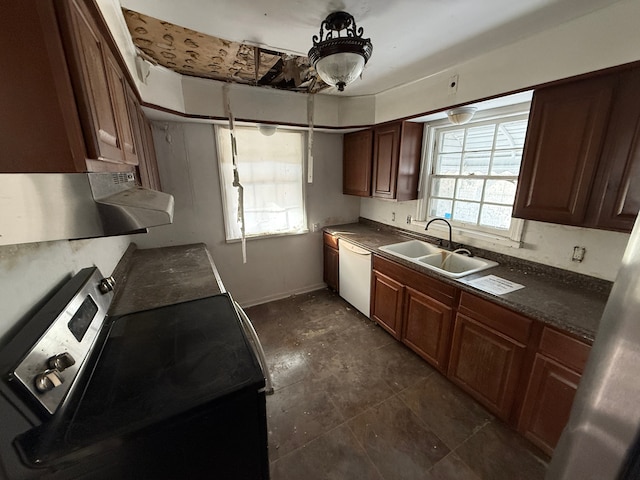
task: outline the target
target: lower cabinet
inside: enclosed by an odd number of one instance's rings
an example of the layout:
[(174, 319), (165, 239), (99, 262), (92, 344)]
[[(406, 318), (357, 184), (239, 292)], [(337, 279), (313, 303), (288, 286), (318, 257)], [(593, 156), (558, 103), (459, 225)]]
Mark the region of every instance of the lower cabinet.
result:
[[(577, 388), (590, 351), (590, 346), (582, 340), (467, 292), (460, 292), (456, 287), (374, 254), (371, 293), (371, 318), (394, 337), (406, 345), (498, 417), (514, 428), (543, 451), (551, 455), (568, 420)], [(327, 249), (334, 250), (325, 242), (325, 279), (331, 273), (331, 264), (328, 260)], [(329, 235), (324, 242), (336, 241)]]
[(378, 271), (374, 270), (372, 280), (372, 301), (371, 318), (393, 336), (397, 339), (400, 339), (402, 323), (404, 285), (383, 274)]
[(507, 421), (511, 413), (521, 375), (526, 345), (489, 326), (481, 320), (476, 320), (458, 312), (456, 319), (448, 373), (449, 378), (469, 393), (498, 417)]
[(441, 371), (445, 371), (448, 362), (453, 314), (453, 307), (444, 304), (421, 292), (407, 286), (405, 295), (406, 303), (405, 325), (402, 337), (402, 341), (419, 355)]
[(323, 280), (328, 286), (328, 287), (337, 292), (339, 291), (339, 254), (337, 238), (323, 231), (323, 251), (324, 269)]
[(372, 287), (372, 319), (440, 371), (445, 373), (449, 354), (454, 303), (457, 299), (457, 289), (438, 280), (380, 257), (374, 255), (373, 263), (374, 267)]
[(522, 410), (517, 429), (527, 438), (548, 454), (551, 455), (569, 418), (575, 394), (590, 350), (590, 346), (564, 333), (545, 327), (535, 359), (527, 387)]

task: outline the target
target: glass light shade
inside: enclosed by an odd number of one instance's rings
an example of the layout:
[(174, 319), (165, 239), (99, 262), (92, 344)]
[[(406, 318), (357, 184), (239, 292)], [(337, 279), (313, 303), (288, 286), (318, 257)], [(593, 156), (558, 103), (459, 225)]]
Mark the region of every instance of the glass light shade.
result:
[(316, 71), (325, 82), (330, 85), (335, 86), (342, 92), (345, 86), (351, 83), (360, 76), (365, 64), (365, 60), (363, 56), (356, 53), (344, 52), (327, 56), (319, 59), (315, 65)]
[(477, 108), (473, 107), (457, 107), (459, 108), (452, 109), (446, 112), (450, 122), (453, 124), (460, 125), (468, 123), (472, 118), (476, 112)]

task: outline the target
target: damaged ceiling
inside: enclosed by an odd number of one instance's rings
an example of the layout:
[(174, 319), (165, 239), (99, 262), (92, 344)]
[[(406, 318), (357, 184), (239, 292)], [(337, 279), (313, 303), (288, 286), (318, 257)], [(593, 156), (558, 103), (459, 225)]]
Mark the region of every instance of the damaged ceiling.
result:
[(271, 87), (285, 90), (309, 93), (316, 93), (328, 87), (316, 74), (307, 57), (297, 56), (223, 39), (205, 34), (145, 15), (135, 11), (123, 8), (124, 16), (134, 44), (147, 60), (163, 66), (181, 74), (228, 82)]

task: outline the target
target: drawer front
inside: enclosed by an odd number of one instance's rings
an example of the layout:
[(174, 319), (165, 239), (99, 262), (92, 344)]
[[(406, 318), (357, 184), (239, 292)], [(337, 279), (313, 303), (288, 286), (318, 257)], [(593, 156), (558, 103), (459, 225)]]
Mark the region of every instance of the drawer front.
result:
[(545, 327), (540, 342), (539, 350), (548, 356), (553, 358), (581, 374), (584, 369), (591, 347), (585, 343), (577, 339), (549, 327)]
[(458, 290), (456, 287), (444, 283), (434, 278), (377, 255), (373, 255), (373, 266), (374, 270), (381, 272), (405, 285), (427, 294), (434, 299), (448, 306), (452, 307), (456, 303)]
[(324, 244), (329, 246), (335, 249), (338, 249), (338, 238), (326, 232), (323, 232), (323, 240)]
[(531, 334), (533, 320), (530, 319), (510, 310), (475, 296), (465, 292), (461, 294), (459, 311), (479, 322), (484, 324), (501, 333), (523, 344), (526, 344)]

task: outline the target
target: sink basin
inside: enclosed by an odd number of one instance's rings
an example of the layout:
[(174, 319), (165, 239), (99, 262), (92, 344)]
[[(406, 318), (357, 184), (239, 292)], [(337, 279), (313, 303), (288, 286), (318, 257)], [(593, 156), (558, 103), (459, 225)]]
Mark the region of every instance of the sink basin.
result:
[(441, 249), (429, 243), (417, 240), (409, 240), (411, 241), (402, 242), (381, 247), (379, 250), (411, 260), (428, 255), (431, 255), (442, 251)]
[(449, 277), (454, 278), (459, 278), (470, 274), (479, 272), (498, 265), (496, 262), (476, 257), (470, 257), (460, 254), (450, 252), (437, 247), (429, 243), (418, 240), (411, 240), (380, 247), (380, 250), (412, 262)]
[(416, 260), (426, 267), (452, 278), (457, 278), (481, 271), (498, 265), (498, 263), (493, 261), (488, 260), (477, 257), (469, 257), (459, 254), (446, 252), (444, 251), (439, 254), (427, 255)]

